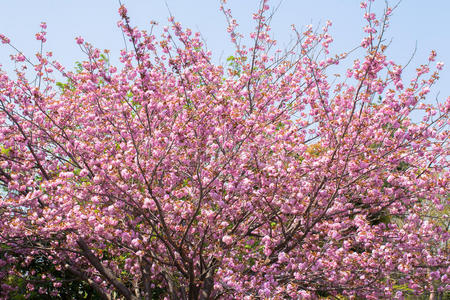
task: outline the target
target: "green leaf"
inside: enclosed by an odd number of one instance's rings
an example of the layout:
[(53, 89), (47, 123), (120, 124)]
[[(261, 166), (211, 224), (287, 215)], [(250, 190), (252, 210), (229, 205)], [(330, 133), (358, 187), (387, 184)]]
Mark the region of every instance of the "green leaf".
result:
[(0, 145), (0, 153), (6, 156), (9, 156), (10, 150), (11, 152), (11, 147), (7, 148), (3, 147), (5, 146)]

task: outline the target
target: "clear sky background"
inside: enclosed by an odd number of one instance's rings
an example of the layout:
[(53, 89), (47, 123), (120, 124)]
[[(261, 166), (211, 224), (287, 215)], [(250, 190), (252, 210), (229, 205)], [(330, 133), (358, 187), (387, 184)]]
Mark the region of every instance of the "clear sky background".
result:
[[(47, 42), (45, 50), (52, 51), (55, 58), (68, 68), (74, 66), (75, 61), (80, 61), (85, 58), (75, 42), (74, 37), (81, 36), (98, 48), (111, 50), (111, 56), (113, 63), (117, 61), (119, 50), (124, 47), (122, 36), (116, 24), (119, 19), (117, 12), (119, 5), (117, 0), (0, 0), (0, 32), (8, 36), (14, 45), (28, 55), (33, 55), (39, 48), (39, 44), (34, 38), (34, 34), (39, 31), (39, 25), (41, 21), (47, 22), (48, 28)], [(440, 92), (439, 96), (441, 100), (450, 95), (450, 0), (403, 0), (391, 19), (390, 28), (385, 36), (392, 41), (388, 54), (396, 63), (404, 64), (408, 61), (417, 43), (417, 52), (407, 72), (411, 77), (416, 66), (426, 62), (430, 51), (434, 48), (438, 53), (437, 60), (446, 63), (440, 82), (433, 88), (433, 96)], [(233, 51), (227, 35), (225, 18), (219, 10), (219, 0), (122, 0), (128, 9), (132, 24), (144, 29), (149, 28), (151, 20), (158, 21), (161, 27), (167, 24), (168, 7), (177, 20), (194, 31), (201, 32), (216, 61), (224, 61)], [(290, 40), (291, 34), (290, 25), (295, 24), (300, 28), (308, 24), (324, 24), (328, 19), (333, 21), (332, 33), (335, 40), (333, 48), (340, 52), (352, 49), (361, 42), (363, 21), (359, 0), (283, 0), (279, 9), (272, 22), (273, 32), (281, 47)], [(256, 8), (259, 0), (229, 0), (228, 4), (240, 24), (240, 31), (247, 34), (255, 27), (250, 15)], [(13, 67), (9, 61), (8, 55), (12, 51), (0, 43), (0, 63), (3, 69), (10, 73)], [(384, 6), (384, 0), (377, 0), (375, 11), (381, 13)], [(280, 1), (276, 0), (268, 2), (273, 6), (277, 5)]]

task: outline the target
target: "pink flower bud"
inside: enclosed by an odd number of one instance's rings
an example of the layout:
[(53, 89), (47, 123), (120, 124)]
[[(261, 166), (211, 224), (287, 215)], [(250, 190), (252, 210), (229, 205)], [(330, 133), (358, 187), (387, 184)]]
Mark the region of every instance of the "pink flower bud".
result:
[(81, 45), (82, 44), (84, 43), (84, 39), (81, 37), (77, 37), (76, 40), (77, 44)]

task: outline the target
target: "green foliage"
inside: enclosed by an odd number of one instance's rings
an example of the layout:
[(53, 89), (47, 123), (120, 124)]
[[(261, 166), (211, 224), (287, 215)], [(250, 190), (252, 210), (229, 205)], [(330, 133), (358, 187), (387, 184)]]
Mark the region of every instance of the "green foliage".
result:
[[(38, 300), (51, 299), (101, 299), (93, 288), (67, 271), (63, 270), (57, 270), (55, 266), (45, 255), (37, 256), (27, 265), (17, 263), (18, 276), (8, 276), (7, 283), (16, 289), (9, 295), (10, 299), (18, 300), (27, 299), (34, 299)], [(62, 285), (56, 288), (48, 278), (54, 278), (55, 282), (60, 282)], [(26, 288), (28, 283), (32, 283), (35, 288), (31, 291)], [(24, 261), (20, 257), (17, 261)]]
[(7, 148), (6, 148), (2, 145), (0, 145), (0, 152), (2, 155), (9, 156), (11, 149), (11, 147)]
[(242, 69), (241, 64), (238, 62), (245, 62), (245, 58), (237, 58), (233, 56), (229, 56), (227, 59), (227, 64), (230, 69), (231, 72), (236, 76), (240, 76)]

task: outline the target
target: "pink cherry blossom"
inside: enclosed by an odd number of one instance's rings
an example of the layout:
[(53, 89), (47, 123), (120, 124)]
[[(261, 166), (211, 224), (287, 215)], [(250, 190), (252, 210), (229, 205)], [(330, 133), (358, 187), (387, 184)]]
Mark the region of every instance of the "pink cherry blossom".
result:
[[(428, 101), (443, 64), (434, 62), (438, 54), (433, 51), (428, 61), (414, 69), (414, 76), (405, 76), (408, 70), (388, 58), (386, 31), (392, 9), (377, 14), (372, 3), (363, 2), (362, 54), (332, 53), (331, 21), (320, 30), (308, 25), (302, 32), (294, 27), (295, 48), (280, 49), (271, 32), (269, 1), (262, 0), (252, 17), (258, 27), (247, 36), (240, 33), (237, 21), (222, 0), (228, 33), (235, 50), (225, 64), (216, 64), (200, 37), (171, 17), (159, 34), (133, 27), (125, 6), (119, 8), (119, 26), (130, 47), (118, 53), (120, 63), (114, 66), (108, 59), (109, 51), (101, 51), (78, 37), (76, 42), (86, 55), (72, 72), (53, 59), (51, 52), (41, 52), (30, 58), (19, 52), (10, 57), (17, 68), (14, 77), (0, 71), (0, 183), (3, 193), (0, 202), (0, 297), (11, 297), (19, 276), (27, 296), (37, 293), (56, 297), (64, 282), (34, 267), (35, 257), (46, 257), (57, 271), (68, 272), (97, 292), (100, 298), (149, 299), (158, 291), (164, 299), (317, 299), (322, 297), (374, 299), (407, 298), (416, 295), (442, 295), (449, 288), (448, 177), (450, 99)], [(330, 76), (334, 66), (343, 65), (343, 76)], [(45, 23), (35, 38), (45, 43)], [(6, 36), (0, 35), (1, 42), (14, 47)], [(55, 74), (64, 79), (57, 83)]]

